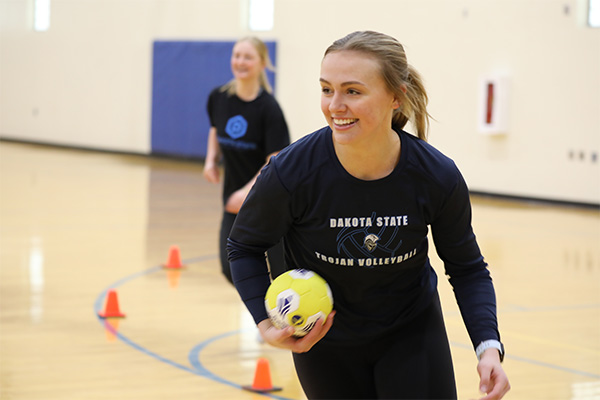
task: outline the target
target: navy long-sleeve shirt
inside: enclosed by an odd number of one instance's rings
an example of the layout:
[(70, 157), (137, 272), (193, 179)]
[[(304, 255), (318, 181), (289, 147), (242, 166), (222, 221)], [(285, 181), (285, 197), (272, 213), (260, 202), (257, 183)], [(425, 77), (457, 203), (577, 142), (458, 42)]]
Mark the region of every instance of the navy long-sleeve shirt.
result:
[(239, 214), (230, 235), (228, 249), (234, 283), (256, 323), (268, 318), (264, 304), (264, 296), (270, 283), (264, 255), (265, 251), (284, 237), (286, 261), (290, 268), (303, 268), (315, 271), (329, 283), (334, 297), (336, 316), (333, 327), (324, 340), (342, 342), (375, 340), (380, 336), (407, 323), (429, 305), (437, 290), (437, 277), (428, 259), (428, 234), (430, 228), (437, 253), (443, 261), (464, 320), (474, 346), (486, 339), (499, 339), (494, 288), (471, 226), (471, 210), (468, 188), (454, 162), (427, 143), (401, 130), (397, 130), (401, 140), (401, 156), (398, 164), (391, 174), (381, 179), (366, 181), (355, 178), (344, 169), (335, 154), (330, 127), (325, 127), (297, 141), (281, 152), (263, 169)]

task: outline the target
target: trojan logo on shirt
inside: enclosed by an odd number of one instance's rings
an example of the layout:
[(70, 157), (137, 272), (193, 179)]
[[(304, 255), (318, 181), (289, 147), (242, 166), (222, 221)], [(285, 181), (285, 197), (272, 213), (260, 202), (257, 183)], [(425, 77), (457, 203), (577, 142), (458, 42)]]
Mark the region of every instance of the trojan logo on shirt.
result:
[(370, 234), (365, 237), (363, 245), (369, 252), (372, 252), (377, 246), (377, 242), (378, 242), (380, 238), (374, 234)]

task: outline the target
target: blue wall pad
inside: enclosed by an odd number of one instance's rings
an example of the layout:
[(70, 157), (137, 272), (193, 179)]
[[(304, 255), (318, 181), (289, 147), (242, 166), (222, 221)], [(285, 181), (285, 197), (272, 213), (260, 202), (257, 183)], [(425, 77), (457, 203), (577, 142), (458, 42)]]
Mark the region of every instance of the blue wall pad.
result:
[[(153, 47), (151, 138), (151, 153), (189, 158), (204, 158), (206, 154), (207, 139), (210, 125), (206, 109), (207, 98), (211, 90), (231, 80), (230, 58), (235, 41), (154, 41)], [(276, 42), (266, 41), (272, 62), (276, 64)], [(274, 88), (274, 74), (268, 71), (269, 80)]]

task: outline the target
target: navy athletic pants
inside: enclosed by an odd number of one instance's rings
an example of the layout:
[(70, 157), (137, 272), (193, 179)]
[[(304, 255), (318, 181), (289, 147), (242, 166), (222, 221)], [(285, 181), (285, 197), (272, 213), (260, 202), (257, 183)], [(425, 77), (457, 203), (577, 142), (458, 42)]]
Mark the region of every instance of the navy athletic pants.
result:
[(456, 399), (457, 395), (450, 349), (442, 315), (438, 292), (429, 307), (419, 316), (408, 323), (401, 329), (371, 343), (342, 345), (319, 342), (307, 353), (293, 355), (296, 371), (305, 394), (310, 399)]

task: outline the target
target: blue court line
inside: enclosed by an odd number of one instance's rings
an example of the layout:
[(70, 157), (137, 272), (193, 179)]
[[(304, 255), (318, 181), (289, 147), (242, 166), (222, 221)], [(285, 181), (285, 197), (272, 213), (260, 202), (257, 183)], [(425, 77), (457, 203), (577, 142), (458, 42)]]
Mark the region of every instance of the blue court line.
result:
[(600, 375), (592, 373), (585, 371), (576, 370), (571, 368), (564, 367), (526, 358), (513, 355), (506, 355), (506, 358), (509, 358), (518, 361), (540, 366), (565, 372), (570, 373), (577, 375), (584, 376), (596, 379), (600, 379)]
[[(517, 361), (535, 365), (543, 367), (573, 374), (598, 379), (600, 379), (600, 375), (588, 372), (565, 367), (523, 357), (517, 356), (510, 354), (506, 354), (504, 359), (509, 359)], [(450, 342), (451, 345), (460, 348), (473, 350), (473, 346), (462, 343), (454, 342)]]
[[(593, 303), (591, 304), (560, 305), (547, 306), (531, 307), (527, 307), (515, 305), (508, 305), (504, 307), (498, 309), (498, 313), (506, 314), (511, 313), (527, 313), (540, 312), (563, 311), (583, 310), (588, 309), (600, 308), (600, 303)], [(461, 316), (460, 312), (456, 310), (452, 310), (443, 314), (449, 316)]]
[(537, 312), (558, 311), (579, 310), (596, 308), (600, 308), (600, 303), (596, 303), (594, 304), (586, 304), (564, 305), (541, 306), (539, 307), (526, 307), (515, 305), (509, 305), (505, 308), (500, 309), (499, 312), (507, 313), (514, 312)]
[[(201, 351), (213, 342), (217, 341), (230, 336), (242, 333), (244, 330), (236, 330), (219, 335), (202, 342), (194, 347), (188, 354), (188, 359), (190, 363), (199, 374), (220, 383), (240, 389), (243, 389), (241, 385), (235, 383), (218, 376), (211, 372), (200, 362), (199, 357)], [(275, 399), (282, 400), (293, 400), (285, 397), (278, 396), (272, 393), (256, 393), (258, 394)]]
[[(160, 355), (138, 344), (132, 340), (118, 332), (114, 332), (115, 336), (124, 343), (145, 354), (167, 364), (187, 372), (236, 388), (242, 389), (241, 385), (235, 383), (227, 380), (213, 373), (209, 370), (199, 361), (199, 357), (202, 350), (212, 343), (230, 336), (242, 333), (242, 330), (237, 330), (224, 333), (208, 339), (193, 347), (188, 354), (188, 360), (192, 367), (181, 364)], [(98, 315), (101, 310), (107, 293), (110, 289), (114, 289), (136, 278), (162, 270), (163, 266), (157, 266), (128, 276), (117, 281), (101, 292), (94, 304), (94, 310), (97, 318), (103, 326), (105, 321)], [(526, 358), (508, 354), (507, 353), (506, 358), (564, 372), (596, 379), (600, 379), (600, 375)], [(216, 258), (216, 254), (211, 256), (198, 257), (181, 261), (184, 264), (199, 262)], [(275, 395), (271, 393), (255, 393), (255, 394), (279, 400), (293, 400), (288, 398)], [(461, 348), (472, 349), (472, 346), (463, 343), (451, 342), (451, 345)], [(550, 308), (545, 307), (538, 309), (521, 307), (518, 311), (548, 310)], [(578, 307), (590, 308), (598, 307), (598, 305), (582, 305)], [(571, 309), (576, 308), (579, 306), (566, 306), (561, 309)]]
[[(144, 347), (122, 334), (116, 330), (112, 332), (119, 340), (133, 348), (157, 360), (187, 372), (224, 384), (243, 390), (242, 386), (216, 375), (206, 368), (199, 360), (200, 351), (213, 342), (229, 336), (241, 333), (242, 330), (228, 332), (209, 339), (199, 344), (192, 348), (188, 355), (188, 359), (193, 368), (176, 362), (167, 358)], [(105, 320), (98, 315), (101, 311), (107, 294), (109, 290), (114, 289), (136, 278), (154, 273), (163, 269), (162, 264), (146, 270), (135, 273), (119, 280), (103, 290), (96, 299), (94, 303), (94, 311), (97, 318), (106, 330), (107, 329), (104, 325)], [(190, 259), (182, 260), (182, 264), (187, 264), (217, 258), (216, 254), (211, 256), (198, 257)], [(274, 395), (270, 393), (253, 393), (279, 400), (294, 400), (287, 398)]]

